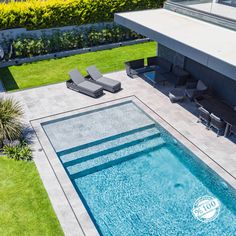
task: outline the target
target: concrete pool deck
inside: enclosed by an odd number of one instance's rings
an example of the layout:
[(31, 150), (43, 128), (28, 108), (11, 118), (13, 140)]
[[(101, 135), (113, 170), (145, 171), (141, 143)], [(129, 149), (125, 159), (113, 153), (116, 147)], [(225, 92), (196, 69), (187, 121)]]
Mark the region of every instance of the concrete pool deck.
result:
[[(223, 137), (217, 138), (215, 133), (206, 129), (204, 125), (197, 123), (196, 110), (193, 104), (187, 101), (181, 104), (172, 104), (166, 94), (170, 87), (159, 86), (155, 88), (140, 78), (131, 79), (126, 75), (125, 71), (110, 73), (106, 76), (122, 82), (123, 90), (115, 94), (105, 92), (105, 95), (98, 99), (94, 99), (67, 89), (64, 83), (57, 84), (31, 89), (10, 93), (6, 93), (6, 96), (11, 96), (22, 102), (25, 112), (25, 118), (26, 122), (30, 122), (36, 130), (37, 135), (43, 135), (39, 129), (41, 120), (53, 119), (57, 116), (66, 115), (80, 110), (89, 109), (98, 104), (102, 105), (106, 102), (119, 102), (119, 99), (131, 99), (135, 98), (139, 103), (142, 109), (150, 115), (165, 128), (175, 137), (186, 146), (236, 189), (236, 146), (233, 141)], [(96, 235), (98, 234), (84, 207), (79, 201), (79, 199), (65, 172), (60, 162), (55, 160), (55, 153), (46, 138), (39, 137), (34, 139), (33, 150), (34, 148), (34, 159), (48, 194), (66, 236), (67, 235)]]

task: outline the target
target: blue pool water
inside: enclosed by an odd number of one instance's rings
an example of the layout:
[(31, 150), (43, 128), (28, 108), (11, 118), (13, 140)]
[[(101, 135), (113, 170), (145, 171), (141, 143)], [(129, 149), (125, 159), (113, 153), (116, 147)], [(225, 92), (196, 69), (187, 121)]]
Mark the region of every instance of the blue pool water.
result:
[[(111, 109), (113, 116), (119, 116), (119, 123), (123, 128), (123, 133), (118, 133), (119, 129), (109, 130), (113, 135), (105, 136), (92, 141), (89, 136), (90, 143), (84, 143), (84, 136), (79, 141), (80, 145), (63, 150), (63, 146), (58, 146), (58, 150), (54, 147), (67, 173), (88, 211), (100, 234), (104, 236), (141, 236), (145, 235), (166, 236), (187, 235), (232, 236), (236, 235), (236, 192), (202, 162), (161, 127), (152, 120), (132, 102), (112, 107), (107, 107), (107, 113), (102, 110), (97, 110), (93, 115), (105, 121), (110, 116), (109, 109)], [(210, 223), (204, 223), (194, 218), (191, 211), (194, 203), (198, 198), (205, 195), (214, 196), (221, 202), (221, 209), (218, 217)], [(64, 119), (45, 125), (44, 129), (53, 145), (58, 142), (56, 133), (64, 131), (71, 122), (67, 121), (72, 118), (68, 117), (66, 124)], [(139, 127), (126, 121), (121, 114), (128, 111), (134, 111), (129, 114), (129, 118), (139, 120)], [(84, 126), (91, 124), (92, 120), (86, 119), (76, 116), (76, 122), (87, 122)], [(92, 123), (91, 129), (96, 127), (96, 123)], [(125, 127), (130, 127), (126, 131)], [(99, 128), (101, 124), (97, 124)]]
[(151, 71), (144, 73), (145, 78), (146, 78), (152, 82), (155, 82), (155, 72), (154, 71)]

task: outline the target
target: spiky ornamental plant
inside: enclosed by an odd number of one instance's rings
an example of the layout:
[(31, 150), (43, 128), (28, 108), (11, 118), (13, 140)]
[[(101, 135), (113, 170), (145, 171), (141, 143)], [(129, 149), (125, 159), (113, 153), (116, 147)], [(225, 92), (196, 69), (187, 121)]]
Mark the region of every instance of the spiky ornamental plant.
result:
[(23, 110), (19, 102), (11, 98), (4, 98), (0, 97), (0, 147), (4, 146), (3, 145), (3, 140), (8, 140), (12, 141), (18, 139), (20, 136), (22, 131), (22, 127), (23, 127), (20, 119), (21, 119), (23, 114)]

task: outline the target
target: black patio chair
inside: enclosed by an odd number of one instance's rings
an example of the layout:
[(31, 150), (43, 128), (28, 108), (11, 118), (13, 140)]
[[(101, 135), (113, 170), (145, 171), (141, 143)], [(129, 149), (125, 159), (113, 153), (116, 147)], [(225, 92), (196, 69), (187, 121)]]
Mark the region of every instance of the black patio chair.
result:
[(236, 135), (236, 125), (232, 125), (230, 129), (230, 134), (232, 134)]
[(209, 127), (211, 118), (210, 115), (210, 114), (207, 110), (202, 107), (199, 107), (198, 110), (199, 110), (199, 114), (198, 121), (197, 120), (198, 124), (200, 122), (206, 125), (207, 129)]
[(148, 69), (145, 65), (144, 63), (144, 59), (136, 59), (138, 60), (129, 61), (125, 62), (125, 66), (127, 75), (132, 78), (136, 77), (138, 75), (148, 71)]
[(224, 132), (225, 130), (226, 124), (221, 118), (216, 116), (217, 115), (211, 114), (210, 116), (211, 118), (209, 128), (212, 128), (216, 130), (217, 132), (217, 136), (218, 138), (219, 134)]

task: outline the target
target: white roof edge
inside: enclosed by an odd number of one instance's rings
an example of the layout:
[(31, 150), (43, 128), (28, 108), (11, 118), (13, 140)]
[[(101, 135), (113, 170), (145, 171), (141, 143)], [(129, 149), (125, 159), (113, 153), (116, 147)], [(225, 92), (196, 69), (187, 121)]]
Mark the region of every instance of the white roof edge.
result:
[(235, 80), (236, 80), (236, 47), (234, 47), (234, 42), (236, 42), (236, 32), (225, 28), (208, 23), (186, 16), (164, 9), (159, 9), (155, 10), (150, 10), (122, 13), (115, 14), (115, 22), (133, 30), (160, 43), (167, 47), (208, 67)]

